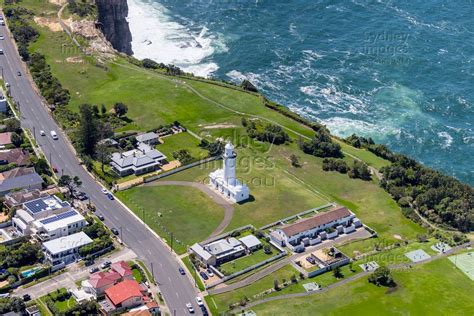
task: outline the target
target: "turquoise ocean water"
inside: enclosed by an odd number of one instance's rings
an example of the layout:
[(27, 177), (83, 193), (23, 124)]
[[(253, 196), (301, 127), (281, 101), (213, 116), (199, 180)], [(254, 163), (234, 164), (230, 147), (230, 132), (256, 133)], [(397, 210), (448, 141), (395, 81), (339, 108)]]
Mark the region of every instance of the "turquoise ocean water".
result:
[(474, 2), (468, 0), (450, 1), (385, 1), (235, 0), (201, 0), (197, 1), (169, 0), (128, 0), (130, 12), (129, 17), (135, 55), (140, 58), (148, 57), (177, 65), (196, 74), (238, 82), (247, 77), (268, 97), (308, 117), (326, 124), (334, 134), (345, 137), (353, 133), (372, 137), (378, 142), (386, 144), (393, 150), (407, 154), (432, 167), (439, 169), (468, 183), (474, 184)]

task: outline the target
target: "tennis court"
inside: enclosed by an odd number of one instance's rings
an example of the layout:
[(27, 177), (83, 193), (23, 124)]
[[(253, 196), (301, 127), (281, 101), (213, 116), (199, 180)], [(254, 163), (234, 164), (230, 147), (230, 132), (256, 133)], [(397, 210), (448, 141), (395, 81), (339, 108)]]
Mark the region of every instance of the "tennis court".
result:
[(474, 281), (474, 252), (468, 252), (466, 253), (465, 253), (449, 257), (449, 260), (472, 280)]

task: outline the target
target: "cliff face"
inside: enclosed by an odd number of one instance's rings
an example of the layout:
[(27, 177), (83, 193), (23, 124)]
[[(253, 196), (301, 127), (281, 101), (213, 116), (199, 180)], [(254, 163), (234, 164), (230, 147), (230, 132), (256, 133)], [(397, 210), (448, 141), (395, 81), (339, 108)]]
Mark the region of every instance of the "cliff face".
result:
[(96, 4), (98, 9), (98, 23), (101, 30), (107, 39), (117, 51), (131, 55), (133, 54), (131, 45), (132, 37), (126, 17), (128, 16), (128, 7), (127, 0), (96, 0)]

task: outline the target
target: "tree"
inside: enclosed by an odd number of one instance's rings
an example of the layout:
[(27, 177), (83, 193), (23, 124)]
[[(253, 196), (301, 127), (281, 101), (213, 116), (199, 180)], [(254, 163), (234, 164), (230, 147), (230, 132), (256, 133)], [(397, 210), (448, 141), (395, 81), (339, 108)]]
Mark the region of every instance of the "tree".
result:
[(123, 103), (119, 102), (117, 103), (115, 103), (113, 109), (114, 107), (115, 114), (119, 117), (124, 116), (128, 111), (128, 106)]
[(358, 178), (363, 180), (370, 181), (371, 179), (371, 173), (368, 167), (365, 163), (361, 161), (355, 160), (352, 167), (349, 171), (348, 174), (350, 178)]
[(343, 276), (342, 272), (341, 271), (340, 267), (335, 267), (333, 270), (333, 276), (338, 279), (342, 278)]
[(10, 132), (21, 133), (21, 124), (19, 120), (15, 118), (10, 118), (5, 121), (5, 128), (7, 132)]
[(101, 169), (103, 173), (104, 171), (105, 164), (109, 163), (111, 158), (111, 152), (109, 147), (105, 144), (100, 144), (96, 146), (96, 155), (95, 153), (96, 158), (101, 164)]
[(48, 162), (43, 158), (39, 158), (36, 162), (34, 167), (36, 172), (41, 175), (44, 174), (51, 176), (52, 173), (51, 172)]
[(159, 68), (159, 64), (151, 59), (146, 58), (142, 60), (142, 64), (144, 68), (154, 69), (158, 69)]
[(78, 176), (76, 176), (72, 177), (68, 175), (65, 175), (61, 176), (58, 182), (58, 185), (61, 186), (65, 187), (68, 189), (70, 197), (71, 195), (72, 197), (73, 192), (79, 187), (82, 185), (82, 182)]
[(384, 266), (382, 266), (378, 268), (369, 276), (368, 281), (378, 286), (385, 286), (392, 287), (396, 285), (391, 274), (391, 273), (390, 269)]
[(101, 114), (102, 116), (106, 114), (107, 113), (107, 109), (104, 103), (103, 105), (102, 103), (101, 108)]
[(281, 290), (280, 289), (279, 284), (277, 279), (274, 279), (274, 289), (277, 291)]
[(13, 145), (16, 147), (20, 147), (23, 142), (23, 137), (19, 134), (15, 132), (13, 132), (11, 136), (11, 140)]
[(80, 151), (85, 154), (91, 156), (95, 153), (95, 147), (98, 141), (98, 123), (93, 111), (91, 105), (86, 104), (82, 104), (80, 107), (80, 125), (78, 133), (79, 140), (80, 146)]
[(330, 135), (328, 131), (324, 129), (319, 129), (321, 130), (317, 131), (313, 139), (307, 142), (302, 141), (300, 144), (300, 147), (303, 152), (313, 155), (317, 157), (332, 157), (339, 158), (343, 157), (340, 145), (333, 142)]
[(297, 168), (301, 166), (299, 162), (299, 160), (297, 156), (293, 154), (290, 157), (291, 164), (292, 166)]
[(181, 149), (181, 150), (173, 152), (172, 154), (174, 158), (178, 160), (184, 165), (192, 162), (194, 159), (190, 154), (188, 150), (184, 149)]

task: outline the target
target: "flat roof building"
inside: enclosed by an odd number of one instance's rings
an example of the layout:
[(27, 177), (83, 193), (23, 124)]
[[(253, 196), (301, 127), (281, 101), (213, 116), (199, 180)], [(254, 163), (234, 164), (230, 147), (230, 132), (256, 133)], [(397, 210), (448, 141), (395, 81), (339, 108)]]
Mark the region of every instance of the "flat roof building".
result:
[(45, 255), (46, 260), (51, 263), (53, 267), (52, 270), (54, 271), (59, 269), (63, 267), (67, 264), (75, 260), (80, 258), (79, 252), (79, 248), (80, 248), (93, 242), (93, 241), (88, 235), (81, 231), (81, 232), (73, 234), (68, 236), (62, 237), (49, 241), (43, 243), (43, 251)]

